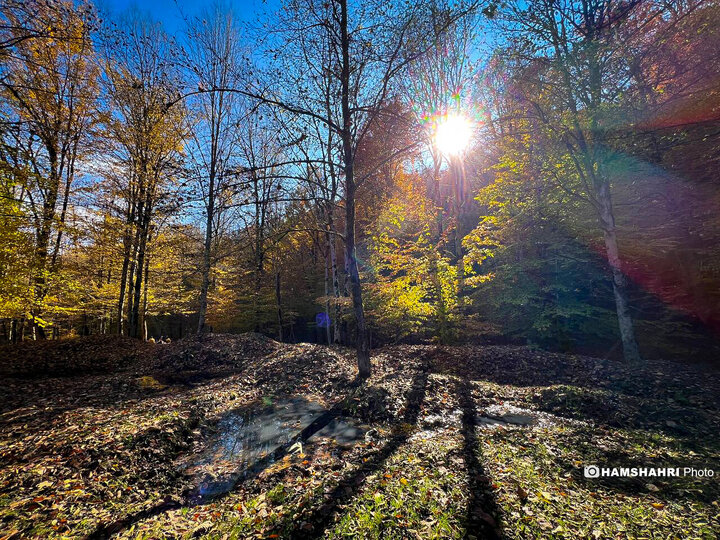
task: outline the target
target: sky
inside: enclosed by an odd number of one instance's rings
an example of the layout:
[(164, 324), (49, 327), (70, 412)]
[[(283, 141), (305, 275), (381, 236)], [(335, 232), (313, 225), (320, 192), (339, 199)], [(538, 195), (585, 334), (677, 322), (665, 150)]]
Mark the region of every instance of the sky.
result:
[[(175, 35), (184, 27), (183, 16), (192, 16), (202, 9), (210, 6), (213, 0), (96, 0), (95, 5), (102, 11), (108, 10), (112, 13), (118, 14), (133, 6), (137, 7), (140, 11), (149, 13), (152, 19), (160, 21), (168, 34)], [(246, 22), (252, 22), (263, 13), (271, 11), (277, 8), (280, 0), (222, 0), (220, 4), (230, 6), (235, 12), (239, 20)]]

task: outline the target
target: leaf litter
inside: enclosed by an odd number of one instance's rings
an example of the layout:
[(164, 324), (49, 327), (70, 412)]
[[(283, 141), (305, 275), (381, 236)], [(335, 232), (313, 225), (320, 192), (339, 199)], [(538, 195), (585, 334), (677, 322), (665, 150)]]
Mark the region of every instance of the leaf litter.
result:
[[(331, 537), (459, 537), (498, 532), (508, 538), (554, 537), (627, 538), (654, 535), (683, 538), (713, 538), (719, 533), (716, 479), (584, 479), (581, 467), (591, 463), (622, 466), (684, 463), (718, 469), (718, 384), (709, 367), (657, 361), (638, 367), (511, 346), (396, 346), (375, 350), (373, 378), (357, 387), (353, 351), (306, 344), (281, 344), (255, 334), (202, 336), (169, 344), (143, 344), (119, 339), (118, 356), (107, 355), (114, 345), (111, 338), (44, 343), (13, 352), (0, 388), (3, 401), (0, 418), (0, 537), (84, 537), (105, 530), (127, 538), (182, 537), (274, 538)], [(327, 409), (334, 407), (368, 428), (364, 437), (349, 445), (321, 436), (305, 443), (223, 497), (203, 505), (190, 505), (184, 496), (197, 480), (186, 464), (209, 447), (229, 412), (300, 397)], [(28, 368), (31, 355), (43, 359), (47, 374)], [(143, 510), (174, 501), (156, 515), (143, 515)], [(218, 474), (234, 464), (218, 462)], [(101, 361), (91, 369), (93, 354)], [(123, 358), (113, 367), (109, 358)]]

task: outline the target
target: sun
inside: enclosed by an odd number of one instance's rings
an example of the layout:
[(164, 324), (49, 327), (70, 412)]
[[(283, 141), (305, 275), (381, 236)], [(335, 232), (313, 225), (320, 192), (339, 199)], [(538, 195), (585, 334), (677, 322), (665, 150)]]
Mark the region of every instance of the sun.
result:
[(470, 121), (462, 116), (454, 114), (449, 114), (440, 121), (437, 127), (435, 135), (435, 143), (440, 152), (447, 156), (456, 156), (462, 153), (469, 144), (472, 134), (472, 127)]

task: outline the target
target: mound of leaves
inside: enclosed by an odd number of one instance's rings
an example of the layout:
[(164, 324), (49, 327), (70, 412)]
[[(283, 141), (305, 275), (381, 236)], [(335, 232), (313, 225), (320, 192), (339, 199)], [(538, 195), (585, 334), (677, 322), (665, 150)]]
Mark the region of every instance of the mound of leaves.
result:
[(344, 406), (344, 413), (364, 422), (378, 422), (386, 424), (400, 421), (406, 413), (409, 406), (408, 397), (412, 390), (414, 381), (420, 380), (427, 369), (428, 359), (434, 352), (434, 347), (420, 345), (390, 346), (379, 350), (373, 356), (373, 372), (371, 378), (358, 388)]
[[(618, 394), (639, 398), (663, 399), (689, 406), (716, 409), (720, 408), (720, 385), (717, 381), (717, 367), (708, 364), (686, 363), (669, 360), (650, 360), (637, 364), (632, 364), (578, 355), (553, 353), (520, 346), (491, 346), (483, 347), (462, 346), (437, 349), (431, 363), (435, 371), (474, 380), (486, 380), (497, 384), (525, 387), (562, 385), (595, 389), (614, 395)], [(593, 410), (593, 403), (588, 403), (584, 409)]]
[(147, 358), (152, 350), (152, 345), (123, 336), (97, 335), (73, 339), (54, 341), (29, 341), (0, 347), (0, 376), (11, 377), (62, 376), (93, 373), (106, 373), (129, 368), (142, 359)]
[(169, 344), (158, 344), (156, 354), (151, 363), (150, 370), (155, 373), (158, 379), (167, 382), (187, 382), (224, 376), (241, 371), (249, 362), (265, 357), (275, 351), (279, 344), (268, 337), (255, 333), (235, 334), (210, 334), (188, 337)]
[(246, 377), (259, 387), (270, 388), (275, 395), (292, 395), (299, 391), (312, 393), (322, 397), (329, 402), (336, 400), (339, 394), (343, 393), (346, 386), (356, 377), (354, 353), (349, 349), (329, 349), (322, 346), (302, 343), (297, 345), (279, 344), (274, 354), (264, 358), (262, 362), (249, 362)]

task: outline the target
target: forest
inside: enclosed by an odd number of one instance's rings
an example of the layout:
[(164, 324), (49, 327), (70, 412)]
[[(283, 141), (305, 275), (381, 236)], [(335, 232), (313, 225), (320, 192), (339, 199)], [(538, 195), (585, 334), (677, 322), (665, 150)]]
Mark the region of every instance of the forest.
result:
[[(720, 393), (720, 2), (713, 0), (273, 0), (158, 3), (76, 0), (0, 0), (0, 538), (713, 538), (719, 536)], [(635, 467), (677, 468), (676, 475), (609, 474)]]

